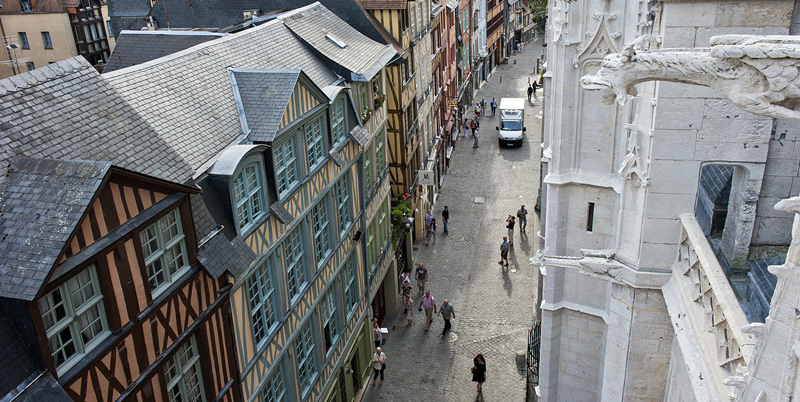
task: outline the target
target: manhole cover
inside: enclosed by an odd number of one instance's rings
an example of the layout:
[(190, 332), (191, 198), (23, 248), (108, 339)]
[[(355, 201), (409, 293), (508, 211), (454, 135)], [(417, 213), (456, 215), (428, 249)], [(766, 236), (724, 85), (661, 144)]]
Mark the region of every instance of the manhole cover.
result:
[(466, 238), (462, 235), (454, 235), (450, 237), (450, 238), (455, 241), (464, 241), (465, 239)]
[(485, 202), (485, 197), (475, 197), (474, 202), (476, 204), (484, 204)]
[(516, 268), (512, 268), (511, 267), (510, 272), (513, 273), (517, 272), (517, 269)]

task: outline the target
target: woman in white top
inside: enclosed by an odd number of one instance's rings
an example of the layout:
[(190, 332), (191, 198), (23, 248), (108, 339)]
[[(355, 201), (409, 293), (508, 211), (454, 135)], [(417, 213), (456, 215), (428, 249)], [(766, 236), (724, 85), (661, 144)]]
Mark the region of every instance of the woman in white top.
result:
[(373, 338), (376, 349), (377, 348), (381, 345), (382, 339), (382, 333), (377, 321), (373, 323)]
[(379, 385), (382, 385), (384, 377), (383, 372), (385, 368), (386, 355), (382, 351), (380, 347), (378, 347), (373, 355), (372, 359), (373, 367), (373, 381), (372, 385), (375, 385), (379, 372), (381, 379)]

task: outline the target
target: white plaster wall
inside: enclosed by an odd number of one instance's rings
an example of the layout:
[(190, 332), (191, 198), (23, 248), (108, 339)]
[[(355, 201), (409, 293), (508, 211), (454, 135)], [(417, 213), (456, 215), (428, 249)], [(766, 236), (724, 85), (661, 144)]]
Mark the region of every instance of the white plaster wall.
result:
[(659, 289), (633, 289), (634, 297), (630, 337), (630, 342), (625, 370), (625, 382), (624, 401), (632, 401), (655, 402), (664, 400), (670, 357), (670, 352), (674, 335), (672, 329), (663, 295)]
[(692, 383), (689, 377), (689, 373), (681, 351), (679, 343), (673, 334), (673, 340), (671, 344), (671, 349), (668, 374), (666, 380), (666, 388), (663, 400), (672, 402), (695, 401), (697, 400), (695, 396), (694, 391), (691, 385)]

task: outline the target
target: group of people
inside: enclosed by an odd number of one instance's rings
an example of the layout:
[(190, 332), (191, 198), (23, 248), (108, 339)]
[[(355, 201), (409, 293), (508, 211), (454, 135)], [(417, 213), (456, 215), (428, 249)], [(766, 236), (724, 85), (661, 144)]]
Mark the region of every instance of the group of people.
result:
[(500, 260), (498, 263), (505, 266), (509, 266), (508, 255), (511, 245), (513, 247), (514, 231), (517, 221), (519, 221), (519, 229), (521, 234), (526, 232), (527, 224), (527, 216), (528, 212), (524, 205), (524, 203), (516, 213), (516, 217), (509, 214), (506, 220), (506, 227), (508, 231), (508, 236), (504, 236), (500, 249)]
[[(436, 235), (438, 228), (436, 221), (430, 209), (428, 209), (425, 218), (425, 233), (426, 241), (425, 245), (428, 246), (432, 239), (434, 246), (436, 241)], [(442, 212), (443, 232), (445, 236), (449, 234), (448, 228), (449, 214), (449, 210), (447, 205)]]

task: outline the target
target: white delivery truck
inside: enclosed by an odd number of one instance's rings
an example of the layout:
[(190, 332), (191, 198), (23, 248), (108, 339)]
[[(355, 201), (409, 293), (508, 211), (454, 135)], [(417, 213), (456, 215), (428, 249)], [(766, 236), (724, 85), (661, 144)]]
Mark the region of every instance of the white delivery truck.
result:
[(523, 134), (526, 130), (524, 123), (524, 108), (525, 98), (501, 98), (499, 110), (500, 114), (499, 124), (496, 128), (498, 135), (500, 145), (513, 145), (522, 146), (523, 140)]

